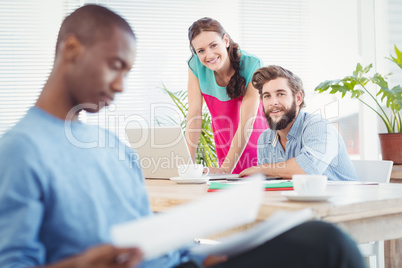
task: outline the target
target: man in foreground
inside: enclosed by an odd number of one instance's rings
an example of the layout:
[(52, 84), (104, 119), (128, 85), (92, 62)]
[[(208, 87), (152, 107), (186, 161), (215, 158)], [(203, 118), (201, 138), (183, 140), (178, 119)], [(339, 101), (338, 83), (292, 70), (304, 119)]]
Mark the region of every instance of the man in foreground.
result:
[(258, 173), (262, 173), (269, 176), (279, 176), (285, 178), (290, 178), (295, 174), (314, 174), (326, 175), (329, 180), (356, 180), (357, 176), (347, 153), (343, 139), (332, 124), (317, 114), (310, 114), (304, 111), (304, 91), (301, 79), (290, 71), (279, 66), (271, 65), (257, 70), (253, 75), (252, 82), (255, 88), (259, 90), (269, 128), (260, 135), (257, 148), (258, 166), (249, 168), (240, 173), (240, 177)]
[(94, 5), (87, 5), (78, 9), (65, 19), (61, 26), (57, 42), (55, 61), (52, 71), (34, 107), (29, 110), (23, 119), (0, 140), (0, 268), (46, 266), (54, 268), (81, 267), (129, 267), (137, 264), (141, 267), (195, 267), (199, 265), (222, 267), (305, 267), (364, 267), (362, 259), (353, 241), (334, 226), (320, 222), (307, 222), (285, 233), (255, 249), (228, 260), (225, 256), (191, 256), (185, 249), (174, 250), (162, 257), (141, 262), (141, 250), (130, 248), (118, 249), (110, 245), (99, 245), (111, 242), (109, 230), (112, 225), (147, 216), (152, 214), (141, 171), (137, 162), (132, 162), (130, 155), (132, 151), (109, 132), (97, 126), (86, 125), (78, 121), (78, 113), (82, 110), (95, 113), (112, 102), (115, 94), (123, 91), (125, 78), (134, 63), (136, 48), (136, 39), (132, 30), (125, 20), (108, 9)]

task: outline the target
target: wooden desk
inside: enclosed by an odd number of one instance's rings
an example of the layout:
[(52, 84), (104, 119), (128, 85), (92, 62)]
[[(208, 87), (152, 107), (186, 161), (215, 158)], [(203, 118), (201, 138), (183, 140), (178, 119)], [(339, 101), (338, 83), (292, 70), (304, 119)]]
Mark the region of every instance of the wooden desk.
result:
[[(333, 196), (326, 202), (293, 202), (289, 201), (278, 192), (265, 192), (262, 205), (258, 216), (258, 220), (265, 219), (277, 211), (282, 210), (294, 211), (308, 207), (312, 209), (317, 219), (323, 220), (334, 223), (342, 228), (354, 238), (359, 243), (380, 240), (387, 240), (391, 239), (402, 238), (402, 184), (395, 184), (368, 185), (330, 186), (326, 190)], [(176, 184), (167, 180), (146, 180), (146, 185), (150, 199), (153, 211), (163, 211), (174, 206), (185, 203), (205, 195), (215, 193), (207, 193), (207, 184), (194, 185)]]
[(390, 182), (393, 183), (402, 183), (402, 165), (398, 164), (394, 164), (393, 167), (392, 171), (391, 176)]

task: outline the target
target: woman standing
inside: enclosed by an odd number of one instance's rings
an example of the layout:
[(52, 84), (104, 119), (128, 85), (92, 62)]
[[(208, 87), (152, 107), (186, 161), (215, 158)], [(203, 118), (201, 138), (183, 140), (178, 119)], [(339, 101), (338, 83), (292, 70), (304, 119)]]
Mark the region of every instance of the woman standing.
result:
[(202, 122), (202, 106), (204, 98), (212, 117), (212, 124), (217, 155), (220, 168), (210, 168), (210, 173), (239, 173), (244, 169), (257, 164), (257, 141), (260, 133), (266, 129), (267, 125), (258, 92), (250, 83), (253, 73), (262, 66), (262, 60), (240, 49), (238, 45), (229, 36), (218, 21), (210, 18), (203, 18), (196, 21), (190, 26), (188, 33), (190, 48), (193, 53), (192, 57), (188, 60), (189, 69), (188, 76), (188, 98), (189, 108), (187, 117), (186, 138), (188, 147), (194, 161), (200, 135)]

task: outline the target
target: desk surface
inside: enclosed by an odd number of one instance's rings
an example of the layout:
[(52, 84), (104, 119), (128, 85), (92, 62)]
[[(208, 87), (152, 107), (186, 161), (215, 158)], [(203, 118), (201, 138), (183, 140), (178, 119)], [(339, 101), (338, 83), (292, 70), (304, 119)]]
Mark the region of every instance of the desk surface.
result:
[(391, 182), (401, 183), (402, 181), (402, 165), (400, 164), (394, 164), (393, 167), (391, 175)]
[[(327, 191), (331, 196), (330, 200), (323, 202), (297, 202), (289, 201), (278, 192), (265, 192), (262, 205), (258, 216), (258, 220), (264, 220), (275, 212), (281, 210), (299, 210), (308, 207), (312, 209), (315, 214), (316, 218), (335, 223), (348, 232), (360, 243), (371, 241), (393, 239), (402, 237), (402, 184), (392, 184), (368, 185), (356, 185), (328, 186)], [(168, 180), (146, 180), (146, 184), (153, 211), (163, 211), (174, 206), (194, 200), (204, 195), (215, 194), (207, 192), (208, 185), (204, 184), (176, 184)]]

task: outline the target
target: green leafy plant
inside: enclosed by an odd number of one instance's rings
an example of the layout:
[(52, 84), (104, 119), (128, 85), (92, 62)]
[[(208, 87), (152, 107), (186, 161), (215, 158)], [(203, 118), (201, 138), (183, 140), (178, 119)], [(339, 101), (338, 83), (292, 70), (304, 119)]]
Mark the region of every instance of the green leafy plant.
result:
[[(387, 129), (388, 133), (402, 132), (401, 107), (402, 109), (402, 87), (399, 85), (390, 88), (388, 84), (387, 79), (391, 74), (383, 76), (377, 72), (372, 76), (368, 76), (368, 74), (373, 65), (371, 64), (363, 68), (359, 62), (352, 76), (347, 76), (341, 79), (332, 80), (328, 80), (321, 83), (314, 90), (320, 93), (330, 90), (329, 94), (341, 93), (343, 98), (348, 92), (351, 93), (351, 98), (356, 98), (376, 113), (383, 121)], [(402, 71), (402, 54), (395, 45), (395, 57), (390, 54), (391, 58), (386, 58), (397, 64)], [(375, 97), (366, 87), (368, 83), (371, 83), (379, 86), (379, 90)], [(373, 107), (369, 104), (361, 99), (362, 94), (366, 93), (374, 100), (375, 104)], [(381, 96), (381, 102), (385, 102), (390, 111), (386, 112), (381, 104), (377, 99), (376, 96)]]
[[(213, 136), (212, 126), (212, 122), (210, 114), (208, 110), (204, 104), (202, 115), (202, 125), (199, 143), (197, 148), (196, 159), (196, 163), (201, 164), (205, 166), (209, 166), (218, 167), (215, 146)], [(165, 93), (167, 93), (177, 107), (185, 119), (188, 112), (187, 91), (182, 91), (172, 92), (168, 90), (164, 84), (162, 84), (162, 88)], [(180, 124), (184, 133), (186, 128), (186, 120), (183, 120)], [(177, 120), (169, 117), (173, 124), (177, 124)]]

